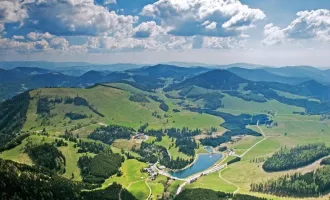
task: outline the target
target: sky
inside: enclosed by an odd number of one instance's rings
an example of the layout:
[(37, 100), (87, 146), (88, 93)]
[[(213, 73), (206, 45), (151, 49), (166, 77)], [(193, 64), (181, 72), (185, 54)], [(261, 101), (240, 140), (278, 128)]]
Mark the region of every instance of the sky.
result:
[(212, 64), (249, 63), (277, 66), (296, 65), (307, 65), (323, 67), (330, 67), (330, 0), (324, 0), (154, 0), (0, 0), (0, 61), (14, 61), (38, 60), (63, 62), (120, 63), (130, 63), (147, 64), (176, 61), (183, 62)]

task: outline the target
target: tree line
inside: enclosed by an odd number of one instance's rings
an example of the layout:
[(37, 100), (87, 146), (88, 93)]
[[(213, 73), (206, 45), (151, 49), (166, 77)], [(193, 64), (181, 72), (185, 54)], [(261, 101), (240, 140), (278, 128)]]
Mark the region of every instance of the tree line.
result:
[(96, 190), (92, 190), (100, 187), (102, 185), (94, 184), (93, 185), (79, 182), (74, 182), (68, 179), (63, 178), (44, 169), (29, 166), (24, 164), (20, 164), (10, 161), (0, 159), (0, 184), (1, 198), (2, 200), (23, 199), (29, 200), (36, 199), (59, 200), (87, 200), (91, 199), (106, 200), (119, 200), (119, 191), (123, 200), (137, 200), (134, 196), (120, 185), (115, 183), (104, 189)]
[(251, 184), (251, 191), (255, 192), (259, 192), (272, 194), (280, 196), (297, 196), (301, 197), (312, 196), (318, 196), (330, 189), (330, 166), (324, 166), (326, 167), (319, 168), (312, 172), (306, 173), (307, 174), (296, 173), (292, 175), (285, 175), (278, 178), (269, 180), (263, 183), (255, 183)]
[(211, 190), (209, 189), (197, 188), (195, 189), (187, 189), (183, 190), (180, 194), (175, 197), (174, 200), (193, 200), (197, 199), (204, 200), (266, 200), (266, 198), (261, 198), (253, 196), (242, 194), (235, 194)]
[(330, 149), (324, 144), (319, 143), (321, 144), (309, 144), (295, 147), (295, 148), (290, 149), (286, 148), (280, 148), (282, 149), (278, 152), (277, 152), (267, 159), (266, 160), (262, 166), (265, 171), (280, 171), (292, 169), (300, 167), (305, 166), (312, 163), (321, 158), (326, 156), (330, 154)]
[(4, 148), (6, 144), (15, 138), (22, 128), (26, 120), (26, 115), (28, 110), (30, 98), (29, 92), (25, 92), (16, 96), (11, 99), (5, 101), (0, 104), (0, 148)]
[(108, 125), (110, 126), (106, 126), (100, 127), (93, 131), (88, 137), (89, 138), (95, 140), (102, 141), (103, 143), (111, 145), (116, 139), (130, 139), (133, 134), (135, 133), (134, 129), (122, 126), (116, 125)]
[(109, 152), (104, 152), (92, 157), (86, 155), (79, 158), (78, 163), (78, 165), (81, 170), (81, 174), (83, 178), (83, 181), (89, 183), (102, 183), (109, 177), (118, 173), (122, 163), (126, 159), (123, 157), (119, 155), (121, 154), (116, 154)]

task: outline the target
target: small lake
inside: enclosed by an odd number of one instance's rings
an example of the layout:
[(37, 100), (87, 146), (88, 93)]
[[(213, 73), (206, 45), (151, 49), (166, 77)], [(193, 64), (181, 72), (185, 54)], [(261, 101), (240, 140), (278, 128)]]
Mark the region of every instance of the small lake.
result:
[(170, 171), (168, 172), (171, 176), (179, 178), (186, 178), (197, 173), (204, 171), (214, 165), (216, 162), (222, 158), (222, 154), (199, 154), (197, 159), (195, 163), (191, 166), (190, 167), (183, 170), (178, 171), (174, 172), (175, 171)]

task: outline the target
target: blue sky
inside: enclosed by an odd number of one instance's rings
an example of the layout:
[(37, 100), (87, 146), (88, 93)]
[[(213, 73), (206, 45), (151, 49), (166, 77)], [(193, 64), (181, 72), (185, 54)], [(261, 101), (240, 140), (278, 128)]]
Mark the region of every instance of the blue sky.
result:
[(155, 63), (172, 61), (189, 62), (198, 62), (212, 64), (223, 64), (241, 62), (279, 66), (288, 65), (300, 65), (329, 66), (330, 38), (330, 1), (325, 0), (198, 0), (1, 0), (0, 5), (0, 60), (37, 60), (60, 61), (81, 61), (97, 63), (116, 63), (120, 62), (139, 63)]

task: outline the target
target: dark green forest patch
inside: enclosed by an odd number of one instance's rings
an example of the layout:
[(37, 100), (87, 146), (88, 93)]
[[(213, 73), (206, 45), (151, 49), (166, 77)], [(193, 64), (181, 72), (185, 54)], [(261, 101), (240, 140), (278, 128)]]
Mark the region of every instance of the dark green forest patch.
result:
[(111, 145), (116, 139), (130, 139), (133, 134), (135, 133), (134, 129), (122, 126), (116, 125), (111, 125), (104, 127), (100, 127), (93, 131), (88, 137), (89, 138), (95, 140), (102, 141), (103, 143)]
[(46, 144), (48, 143), (36, 146), (31, 145), (30, 147), (29, 143), (26, 148), (26, 151), (34, 163), (39, 166), (44, 167), (57, 172), (57, 173), (61, 174), (65, 173), (65, 158), (61, 152), (53, 145), (49, 144)]
[(110, 152), (105, 152), (107, 153), (102, 153), (95, 156), (96, 157), (83, 156), (79, 158), (78, 165), (81, 170), (81, 174), (83, 178), (83, 181), (89, 183), (103, 183), (106, 179), (115, 174), (118, 173), (122, 163), (124, 161), (124, 157), (120, 156), (120, 154), (114, 154)]
[(329, 155), (330, 151), (330, 149), (323, 144), (307, 144), (309, 145), (298, 146), (294, 148), (291, 149), (283, 148), (265, 161), (262, 167), (266, 171), (272, 172), (275, 171), (280, 171), (298, 168), (304, 166), (308, 165), (325, 156)]
[(29, 92), (25, 92), (21, 94), (16, 96), (9, 100), (4, 101), (0, 105), (0, 148), (4, 147), (9, 141), (13, 140), (20, 131), (22, 128), (26, 120), (26, 115), (28, 110), (30, 97)]

